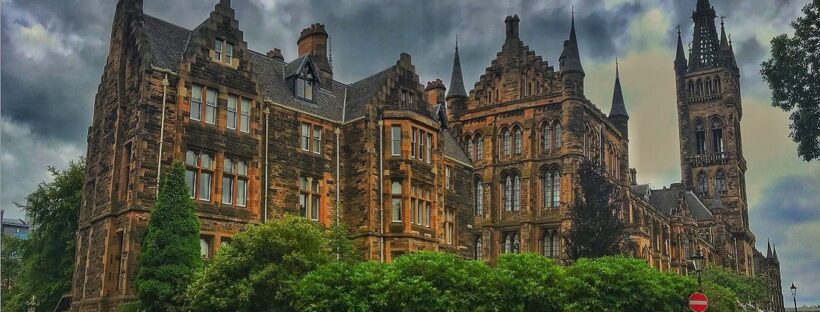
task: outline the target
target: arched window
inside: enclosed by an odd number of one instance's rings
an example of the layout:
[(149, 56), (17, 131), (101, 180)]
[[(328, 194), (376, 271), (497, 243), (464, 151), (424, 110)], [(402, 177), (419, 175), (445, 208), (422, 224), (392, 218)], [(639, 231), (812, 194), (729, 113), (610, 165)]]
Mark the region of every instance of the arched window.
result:
[(467, 148), (467, 155), (470, 159), (474, 159), (474, 147), (473, 142), (469, 137), (465, 139)]
[(483, 188), (482, 184), (480, 180), (475, 181), (475, 215), (478, 216), (482, 216), (483, 214)]
[(698, 155), (704, 154), (706, 149), (705, 133), (705, 129), (702, 121), (698, 120), (695, 124), (695, 137), (696, 151)]
[(541, 244), (542, 252), (542, 256), (549, 258), (557, 258), (559, 254), (558, 245), (559, 236), (557, 232), (558, 231), (542, 230)]
[(724, 172), (721, 170), (716, 173), (715, 178), (715, 191), (718, 192), (722, 192), (727, 190), (726, 176)]
[(520, 176), (515, 174), (511, 174), (506, 176), (504, 180), (504, 206), (506, 211), (516, 211), (520, 210)]
[(690, 80), (688, 81), (687, 82), (687, 90), (689, 98), (694, 96), (694, 85), (692, 81)]
[(721, 92), (720, 87), (720, 78), (719, 76), (715, 76), (713, 80), (714, 88), (714, 90), (713, 90), (715, 94), (719, 94)]
[(706, 89), (706, 95), (711, 95), (712, 93), (712, 82), (710, 77), (708, 77), (705, 79)]
[(706, 194), (708, 190), (707, 189), (707, 178), (705, 174), (706, 173), (701, 172), (697, 174), (698, 191), (702, 194)]
[(704, 94), (703, 86), (703, 82), (701, 79), (697, 79), (696, 83), (697, 87), (697, 96), (703, 96)]
[(476, 154), (474, 159), (478, 160), (482, 160), (483, 159), (484, 151), (483, 136), (479, 133), (480, 134), (476, 134), (474, 141)]
[(513, 180), (514, 185), (513, 186), (513, 203), (512, 207), (513, 211), (519, 211), (520, 209), (520, 199), (521, 187), (520, 176), (516, 175)]
[(541, 128), (542, 151), (545, 152), (549, 151), (550, 147), (550, 128), (548, 124), (544, 123)]
[(712, 123), (712, 133), (713, 153), (721, 153), (724, 151), (724, 147), (722, 137), (722, 132), (723, 124), (719, 119), (715, 119)]
[(483, 259), (483, 245), (482, 238), (479, 236), (475, 238), (473, 254), (475, 260), (479, 260)]
[(691, 250), (690, 242), (688, 236), (684, 234), (682, 243), (684, 251), (684, 257), (687, 261), (690, 257), (690, 248)]
[(552, 178), (552, 207), (556, 208), (559, 207), (560, 201), (560, 187), (561, 181), (560, 174), (558, 170), (559, 169), (554, 169), (551, 174)]
[(553, 127), (554, 131), (553, 132), (553, 136), (554, 146), (556, 149), (560, 149), (562, 143), (561, 139), (562, 135), (562, 130), (560, 122), (556, 122)]
[(510, 155), (511, 151), (511, 136), (510, 132), (506, 129), (502, 130), (502, 149), (503, 155), (508, 156)]
[(520, 251), (519, 244), (519, 237), (517, 232), (509, 232), (504, 234), (504, 252), (507, 253), (517, 253)]
[(542, 173), (543, 206), (545, 208), (558, 208), (560, 204), (560, 174), (558, 169), (545, 169)]
[(512, 178), (511, 176), (507, 176), (505, 180), (503, 185), (504, 191), (504, 206), (506, 211), (511, 211), (512, 209)]
[(514, 153), (517, 155), (521, 154), (522, 150), (522, 130), (520, 127), (516, 126), (513, 131), (514, 131)]

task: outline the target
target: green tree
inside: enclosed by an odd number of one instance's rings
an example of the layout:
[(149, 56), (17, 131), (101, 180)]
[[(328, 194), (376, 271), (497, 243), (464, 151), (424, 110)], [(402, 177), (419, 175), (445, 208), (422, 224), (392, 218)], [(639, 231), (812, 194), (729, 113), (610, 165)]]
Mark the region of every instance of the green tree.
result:
[(320, 227), (313, 222), (300, 217), (289, 216), (282, 219), (259, 225), (252, 225), (232, 238), (231, 243), (221, 249), (188, 291), (192, 311), (207, 311), (211, 312), (228, 311), (292, 311), (291, 305), (295, 284), (306, 274), (329, 262), (333, 257), (326, 237)]
[(338, 216), (334, 216), (333, 224), (327, 232), (329, 246), (336, 260), (349, 262), (359, 260), (355, 252), (352, 240), (350, 238), (350, 234), (348, 229), (344, 223), (337, 221)]
[(14, 294), (8, 301), (3, 300), (4, 308), (10, 311), (25, 311), (26, 302), (34, 295), (40, 303), (36, 311), (52, 311), (63, 294), (70, 291), (75, 253), (75, 236), (78, 226), (78, 219), (81, 202), (85, 171), (84, 159), (78, 161), (69, 163), (68, 168), (64, 170), (58, 170), (52, 167), (47, 168), (54, 179), (50, 182), (42, 182), (35, 191), (27, 197), (27, 205), (17, 205), (25, 210), (32, 227), (27, 240), (21, 242), (19, 254), (21, 261)]
[(508, 283), (500, 283), (505, 290), (511, 290), (505, 295), (512, 300), (500, 300), (508, 307), (513, 307), (521, 311), (561, 311), (567, 302), (567, 283), (565, 270), (553, 260), (531, 253), (520, 254), (509, 253), (500, 255), (495, 271), (509, 274), (509, 278), (501, 278)]
[(393, 311), (389, 308), (396, 302), (389, 295), (390, 291), (397, 279), (393, 266), (378, 262), (369, 261), (356, 263), (344, 262), (334, 262), (324, 266), (308, 274), (300, 280), (297, 289), (296, 310), (308, 312), (332, 311), (367, 312), (374, 312)]
[(575, 260), (585, 257), (592, 258), (620, 254), (624, 233), (624, 224), (620, 217), (620, 200), (617, 187), (604, 173), (603, 168), (591, 161), (587, 160), (581, 162), (577, 171), (579, 189), (569, 210), (569, 214), (571, 222), (571, 229), (564, 235), (567, 255), (570, 259)]
[(767, 291), (767, 286), (766, 282), (763, 278), (756, 276), (749, 276), (725, 269), (725, 268), (717, 266), (708, 266), (702, 276), (704, 281), (708, 281), (727, 288), (733, 292), (741, 302), (754, 305), (759, 305), (767, 301), (766, 295)]
[(140, 268), (135, 281), (139, 303), (145, 311), (180, 311), (185, 305), (185, 292), (202, 266), (199, 243), (200, 225), (193, 202), (189, 197), (185, 179), (185, 169), (180, 163), (176, 163), (162, 177), (157, 201), (152, 208), (147, 231), (141, 250)]
[(3, 303), (6, 304), (13, 296), (17, 289), (16, 285), (18, 281), (18, 277), (21, 267), (21, 259), (20, 257), (22, 241), (16, 237), (2, 234), (2, 280), (0, 284), (3, 288), (2, 297)]
[(791, 23), (795, 35), (791, 37), (784, 33), (771, 39), (771, 58), (762, 63), (761, 75), (768, 83), (772, 92), (772, 106), (779, 108), (787, 112), (791, 112), (790, 136), (798, 145), (798, 154), (803, 160), (808, 161), (820, 159), (820, 82), (820, 39), (817, 35), (820, 24), (820, 0), (814, 0), (803, 8), (804, 15)]

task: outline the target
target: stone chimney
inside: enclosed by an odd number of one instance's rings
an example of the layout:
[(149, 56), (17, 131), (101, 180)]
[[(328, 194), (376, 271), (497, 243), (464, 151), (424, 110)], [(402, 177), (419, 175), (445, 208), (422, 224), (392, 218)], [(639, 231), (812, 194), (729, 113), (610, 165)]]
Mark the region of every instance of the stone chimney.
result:
[(517, 39), (519, 36), (519, 24), (520, 20), (518, 16), (516, 15), (512, 15), (514, 16), (508, 16), (505, 18), (506, 30), (506, 38), (509, 39)]
[(637, 171), (635, 168), (631, 168), (629, 169), (630, 181), (630, 185), (636, 185), (637, 183)]
[(311, 58), (318, 69), (321, 77), (326, 86), (331, 86), (327, 82), (332, 81), (332, 70), (328, 56), (328, 34), (325, 29), (325, 26), (319, 23), (315, 23), (302, 30), (299, 38), (297, 42), (298, 50), (298, 56), (300, 57), (306, 54), (310, 54)]
[(284, 61), (284, 57), (281, 51), (281, 49), (277, 48), (273, 48), (273, 49), (266, 53), (266, 56), (273, 59), (274, 59), (285, 62)]
[(428, 103), (432, 106), (445, 102), (445, 92), (446, 88), (441, 79), (436, 79), (436, 80), (428, 82), (425, 91), (426, 99)]

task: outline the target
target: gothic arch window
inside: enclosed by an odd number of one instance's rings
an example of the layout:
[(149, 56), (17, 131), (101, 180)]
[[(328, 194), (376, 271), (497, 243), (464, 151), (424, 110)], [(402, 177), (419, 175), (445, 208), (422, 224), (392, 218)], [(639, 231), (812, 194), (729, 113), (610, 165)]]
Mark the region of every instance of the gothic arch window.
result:
[(699, 172), (697, 176), (697, 182), (698, 192), (702, 194), (706, 194), (708, 190), (707, 187), (707, 178), (705, 173), (703, 172)]
[(474, 143), (470, 136), (468, 135), (467, 135), (464, 140), (467, 150), (467, 155), (471, 160), (474, 159)]
[(522, 138), (523, 134), (522, 130), (520, 126), (515, 126), (513, 131), (514, 145), (514, 153), (519, 156), (522, 152)]
[(727, 184), (725, 172), (721, 170), (720, 170), (716, 173), (715, 178), (715, 191), (718, 192), (723, 192), (727, 190)]
[(478, 216), (482, 216), (483, 214), (484, 189), (480, 179), (476, 179), (475, 184), (475, 215)]
[(707, 77), (705, 80), (706, 91), (706, 95), (711, 95), (712, 93), (712, 82), (711, 77)]
[(560, 149), (562, 144), (562, 128), (560, 122), (556, 121), (554, 124), (553, 129), (554, 129), (553, 134), (554, 149)]
[(694, 84), (692, 80), (688, 80), (687, 83), (687, 92), (689, 97), (693, 97), (694, 95)]
[(541, 136), (542, 148), (542, 152), (548, 152), (550, 148), (550, 129), (549, 124), (545, 122), (541, 127)]
[(696, 80), (697, 90), (697, 96), (703, 96), (704, 94), (703, 86), (703, 82), (700, 78)]
[(504, 246), (503, 247), (504, 253), (520, 253), (519, 240), (519, 236), (517, 232), (508, 232), (504, 233), (503, 242)]
[(715, 94), (719, 94), (721, 92), (720, 87), (720, 77), (716, 75), (713, 80), (714, 87), (713, 90)]
[(554, 230), (542, 230), (541, 243), (542, 256), (549, 258), (558, 258), (559, 252), (559, 236), (558, 231)]
[(560, 171), (556, 168), (546, 168), (542, 170), (542, 192), (543, 208), (558, 208), (560, 204)]
[(505, 211), (511, 212), (520, 210), (520, 195), (521, 185), (520, 176), (516, 173), (510, 173), (504, 177), (502, 186), (504, 190), (504, 199), (503, 197)]
[(511, 154), (511, 135), (509, 130), (505, 128), (505, 129), (502, 130), (502, 154), (505, 156), (510, 156)]
[(702, 120), (697, 120), (695, 123), (695, 137), (696, 153), (699, 155), (704, 154), (706, 150), (706, 135), (704, 126)]
[(722, 134), (723, 124), (721, 120), (716, 118), (712, 122), (711, 129), (712, 133), (713, 153), (724, 153), (723, 135)]
[(479, 236), (475, 238), (474, 245), (473, 256), (475, 260), (479, 260), (483, 259), (483, 243), (482, 238)]
[(484, 151), (484, 145), (483, 136), (480, 132), (475, 135), (474, 141), (475, 149), (475, 160), (481, 160), (483, 159)]

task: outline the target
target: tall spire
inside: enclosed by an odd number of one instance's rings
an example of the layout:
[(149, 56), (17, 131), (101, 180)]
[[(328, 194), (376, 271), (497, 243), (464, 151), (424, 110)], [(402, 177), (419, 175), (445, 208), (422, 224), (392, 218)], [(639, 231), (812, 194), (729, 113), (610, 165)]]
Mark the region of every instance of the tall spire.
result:
[(770, 241), (767, 238), (767, 254), (766, 258), (769, 259), (773, 258), (772, 251), (772, 249)]
[(696, 70), (708, 68), (716, 65), (718, 57), (718, 47), (720, 43), (718, 37), (714, 22), (716, 16), (714, 8), (711, 6), (708, 0), (698, 0), (696, 10), (692, 13), (692, 18), (695, 24), (692, 44), (692, 48), (689, 63), (689, 70)]
[(460, 62), (459, 52), (458, 47), (458, 40), (456, 37), (455, 56), (454, 54), (453, 68), (450, 82), (450, 86), (446, 98), (448, 99), (454, 97), (468, 97), (464, 87), (462, 72)]
[(583, 73), (583, 68), (581, 64), (575, 28), (574, 11), (572, 11), (571, 28), (569, 39), (564, 42), (564, 47), (561, 55), (559, 59), (560, 72), (571, 71), (578, 71)]
[(776, 262), (779, 262), (778, 257), (776, 249), (776, 243), (773, 248), (773, 257)]
[(675, 63), (676, 70), (679, 69), (686, 70), (686, 57), (684, 48), (682, 42), (681, 36), (680, 25), (677, 25), (677, 50), (676, 54)]
[(721, 16), (720, 18), (721, 20), (720, 25), (721, 23), (720, 46), (721, 50), (726, 49), (727, 49), (729, 45), (726, 34), (724, 26), (724, 22), (725, 16)]
[(617, 57), (616, 59), (616, 75), (611, 108), (609, 115), (609, 117), (618, 116), (623, 116), (628, 118), (628, 115), (625, 106), (621, 86), (619, 76), (619, 71)]

